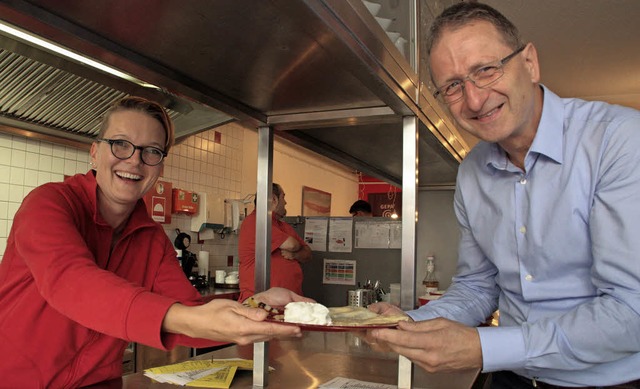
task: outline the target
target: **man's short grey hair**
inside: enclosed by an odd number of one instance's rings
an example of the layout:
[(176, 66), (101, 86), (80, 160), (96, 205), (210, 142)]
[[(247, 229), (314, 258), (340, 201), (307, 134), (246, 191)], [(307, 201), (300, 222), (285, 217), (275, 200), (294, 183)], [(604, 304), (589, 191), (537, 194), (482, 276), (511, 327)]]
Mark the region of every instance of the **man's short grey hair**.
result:
[(459, 2), (447, 8), (438, 16), (434, 20), (429, 30), (426, 41), (426, 45), (427, 55), (430, 55), (432, 49), (446, 28), (451, 28), (456, 29), (467, 25), (472, 22), (481, 20), (488, 22), (495, 26), (502, 36), (506, 44), (515, 50), (523, 45), (518, 29), (513, 23), (502, 14), (495, 9), (485, 4), (474, 2)]

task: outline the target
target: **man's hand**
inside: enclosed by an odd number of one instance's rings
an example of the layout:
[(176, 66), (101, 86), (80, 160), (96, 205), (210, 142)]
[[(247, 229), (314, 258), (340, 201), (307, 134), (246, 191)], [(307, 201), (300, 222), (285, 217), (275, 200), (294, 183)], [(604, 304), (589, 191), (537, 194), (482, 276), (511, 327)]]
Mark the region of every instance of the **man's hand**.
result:
[(282, 257), (288, 260), (294, 261), (296, 260), (295, 256), (295, 252), (289, 250), (281, 249), (280, 249)]
[(367, 307), (369, 310), (381, 315), (392, 315), (405, 314), (403, 310), (396, 306), (392, 304), (385, 302), (379, 302), (370, 305)]
[(393, 351), (408, 358), (414, 363), (429, 372), (447, 372), (482, 367), (482, 354), (479, 335), (475, 328), (465, 326), (459, 323), (442, 318), (418, 322), (400, 322), (397, 329), (378, 329), (371, 331), (370, 336), (378, 342), (383, 342)]
[[(392, 304), (385, 302), (379, 302), (366, 306), (369, 310), (380, 315), (386, 316), (395, 315), (403, 315), (408, 316), (402, 309)], [(372, 330), (368, 330), (365, 332), (361, 332), (356, 335), (369, 344), (372, 349), (378, 352), (389, 352), (393, 351), (387, 343), (381, 342), (372, 334)], [(413, 320), (412, 318), (408, 317), (409, 322)]]
[(294, 260), (303, 263), (308, 262), (312, 257), (312, 253), (310, 247), (305, 245), (300, 245), (297, 251), (286, 250), (281, 248), (281, 253), (284, 258), (290, 260)]

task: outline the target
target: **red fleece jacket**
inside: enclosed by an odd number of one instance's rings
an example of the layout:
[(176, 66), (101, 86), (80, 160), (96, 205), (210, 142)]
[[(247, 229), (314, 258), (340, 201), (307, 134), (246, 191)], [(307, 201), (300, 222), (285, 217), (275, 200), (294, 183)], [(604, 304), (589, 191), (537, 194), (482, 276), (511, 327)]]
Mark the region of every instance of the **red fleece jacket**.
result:
[(61, 183), (50, 183), (34, 189), (24, 200), (15, 216), (0, 269), (0, 388), (68, 388), (82, 386), (121, 376), (123, 350), (132, 341), (163, 349), (170, 349), (179, 344), (194, 347), (207, 347), (220, 343), (161, 333), (161, 325), (168, 308), (177, 301), (191, 306), (201, 303), (200, 295), (187, 279), (179, 266), (173, 246), (161, 226), (148, 216), (143, 201), (139, 201), (120, 238), (110, 254), (113, 230), (98, 213), (96, 199), (97, 185), (92, 171), (84, 175), (76, 175)]

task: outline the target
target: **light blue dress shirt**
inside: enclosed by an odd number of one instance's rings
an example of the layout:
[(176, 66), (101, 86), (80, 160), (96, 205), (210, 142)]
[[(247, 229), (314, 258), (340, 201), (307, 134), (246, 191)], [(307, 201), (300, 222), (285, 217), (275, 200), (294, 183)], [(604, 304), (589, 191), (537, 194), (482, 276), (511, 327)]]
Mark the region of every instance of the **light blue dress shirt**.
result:
[(544, 87), (543, 112), (536, 136), (525, 159), (525, 172), (512, 164), (498, 144), (480, 142), (463, 161), (459, 169), (454, 204), (461, 231), (458, 269), (451, 286), (443, 297), (409, 313), (414, 320), (422, 320), (441, 316), (473, 326), (483, 322), (498, 307), (500, 311), (500, 327), (479, 327), (484, 371), (512, 370), (521, 375), (562, 386), (612, 385), (640, 378), (640, 111), (606, 104), (575, 99), (562, 99)]

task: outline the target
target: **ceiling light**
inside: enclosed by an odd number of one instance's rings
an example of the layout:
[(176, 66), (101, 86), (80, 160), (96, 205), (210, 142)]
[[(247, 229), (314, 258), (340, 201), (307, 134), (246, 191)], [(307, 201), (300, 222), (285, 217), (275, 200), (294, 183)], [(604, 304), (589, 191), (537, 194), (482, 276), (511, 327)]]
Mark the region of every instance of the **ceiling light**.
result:
[(162, 89), (157, 86), (145, 82), (131, 75), (92, 59), (76, 53), (54, 43), (12, 26), (0, 21), (0, 31), (8, 34), (14, 37), (30, 43), (68, 58), (107, 73), (136, 84), (145, 88)]

